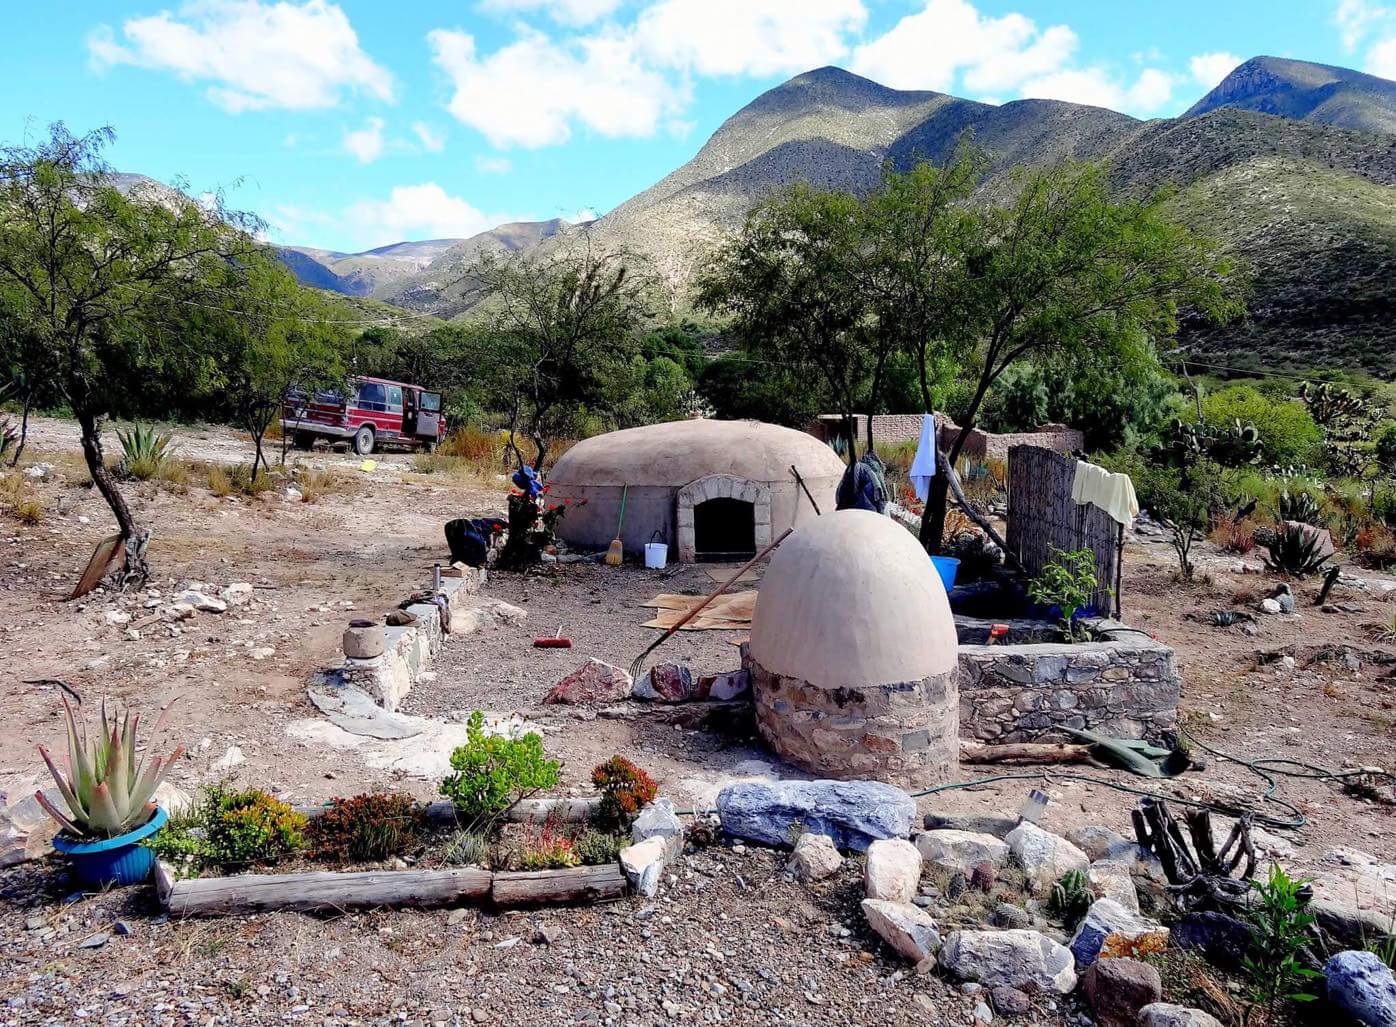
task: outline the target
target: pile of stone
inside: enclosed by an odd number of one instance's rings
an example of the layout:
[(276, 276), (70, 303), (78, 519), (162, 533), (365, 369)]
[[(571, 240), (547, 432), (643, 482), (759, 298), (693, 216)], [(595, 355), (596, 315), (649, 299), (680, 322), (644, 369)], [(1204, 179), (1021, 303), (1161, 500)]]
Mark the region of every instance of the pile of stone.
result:
[(600, 660), (591, 658), (553, 685), (542, 700), (546, 704), (581, 705), (603, 705), (635, 699), (661, 703), (729, 702), (747, 699), (750, 694), (750, 675), (746, 669), (715, 675), (695, 676), (687, 666), (671, 663), (655, 665), (636, 682), (626, 670)]

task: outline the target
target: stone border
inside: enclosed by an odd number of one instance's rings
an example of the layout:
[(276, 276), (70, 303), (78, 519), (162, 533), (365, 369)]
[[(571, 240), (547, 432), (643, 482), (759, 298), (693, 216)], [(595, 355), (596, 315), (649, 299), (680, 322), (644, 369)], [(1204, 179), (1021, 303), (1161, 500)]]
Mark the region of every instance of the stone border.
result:
[(772, 541), (771, 494), (767, 486), (738, 476), (721, 473), (714, 473), (694, 480), (678, 490), (676, 500), (676, 540), (677, 558), (680, 563), (693, 563), (696, 559), (696, 549), (694, 507), (710, 499), (729, 498), (751, 503), (754, 507), (755, 549), (758, 553)]

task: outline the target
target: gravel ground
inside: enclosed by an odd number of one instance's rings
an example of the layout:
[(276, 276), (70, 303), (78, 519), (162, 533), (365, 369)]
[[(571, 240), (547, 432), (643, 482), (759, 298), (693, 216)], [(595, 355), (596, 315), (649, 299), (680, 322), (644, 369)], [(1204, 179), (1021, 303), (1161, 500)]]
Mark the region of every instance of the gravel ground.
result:
[[(207, 1024), (605, 1024), (939, 1025), (968, 1024), (982, 996), (913, 970), (866, 929), (856, 906), (863, 890), (861, 860), (849, 859), (836, 877), (810, 889), (787, 878), (782, 855), (738, 846), (691, 853), (668, 876), (655, 900), (632, 899), (605, 906), (497, 915), (474, 910), (371, 912), (318, 919), (289, 913), (203, 922), (151, 919), (147, 893), (131, 889), (65, 903), (63, 875), (29, 867), (0, 875), (0, 930), (7, 939), (0, 960), (0, 1023)], [(1036, 1011), (1016, 1022), (1065, 1024), (1078, 1018), (1041, 997)], [(541, 941), (540, 926), (561, 929), (551, 945)]]

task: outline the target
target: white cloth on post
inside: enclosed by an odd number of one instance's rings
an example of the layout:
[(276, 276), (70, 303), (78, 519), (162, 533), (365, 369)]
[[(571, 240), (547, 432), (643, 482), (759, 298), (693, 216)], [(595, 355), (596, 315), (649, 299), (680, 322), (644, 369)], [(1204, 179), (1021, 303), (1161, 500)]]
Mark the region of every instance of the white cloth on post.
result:
[(916, 453), (908, 473), (909, 480), (918, 499), (924, 503), (929, 495), (931, 480), (938, 471), (936, 449), (937, 444), (935, 418), (932, 413), (924, 413), (920, 437)]

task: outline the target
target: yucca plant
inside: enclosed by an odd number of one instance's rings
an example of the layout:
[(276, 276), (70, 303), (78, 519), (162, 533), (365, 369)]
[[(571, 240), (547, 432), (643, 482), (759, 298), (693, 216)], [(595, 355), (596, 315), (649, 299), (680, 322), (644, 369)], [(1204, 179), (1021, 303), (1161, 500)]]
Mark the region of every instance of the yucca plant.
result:
[(1290, 522), (1276, 527), (1273, 537), (1268, 540), (1265, 561), (1272, 570), (1300, 578), (1317, 571), (1333, 556), (1332, 552), (1325, 552), (1326, 534), (1302, 523)]
[(168, 432), (160, 432), (152, 426), (143, 426), (137, 423), (128, 430), (117, 429), (117, 435), (123, 452), (122, 469), (129, 476), (143, 480), (147, 480), (157, 476), (168, 458), (172, 455), (173, 435)]
[(1310, 493), (1303, 491), (1290, 492), (1287, 488), (1280, 492), (1276, 499), (1276, 512), (1279, 520), (1298, 522), (1322, 527), (1324, 523), (1319, 503)]
[[(117, 838), (146, 823), (157, 810), (151, 796), (183, 752), (179, 746), (167, 757), (137, 757), (136, 740), (141, 715), (113, 710), (109, 718), (105, 700), (100, 710), (100, 732), (89, 737), (85, 719), (80, 722), (66, 696), (63, 700), (67, 730), (68, 753), (63, 770), (42, 745), (38, 751), (47, 765), (69, 810), (62, 811), (40, 790), (35, 799), (66, 832), (77, 837)], [(159, 732), (170, 709), (167, 704), (154, 727)]]

